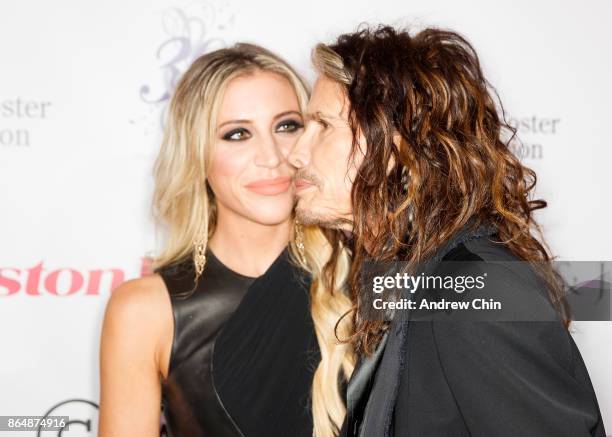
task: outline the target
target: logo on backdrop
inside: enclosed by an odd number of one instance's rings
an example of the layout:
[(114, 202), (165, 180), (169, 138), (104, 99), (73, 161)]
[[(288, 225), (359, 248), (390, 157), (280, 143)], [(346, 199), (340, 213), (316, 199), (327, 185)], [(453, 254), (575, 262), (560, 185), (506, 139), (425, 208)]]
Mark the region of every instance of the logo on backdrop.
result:
[[(125, 280), (126, 276), (125, 270), (120, 268), (95, 268), (88, 270), (81, 270), (74, 268), (60, 268), (50, 269), (45, 267), (43, 260), (28, 268), (0, 267), (0, 298), (4, 297), (21, 295), (37, 297), (44, 296), (64, 297), (73, 296), (94, 296), (107, 295)], [(140, 276), (148, 276), (151, 272), (151, 259), (147, 257), (141, 257)]]
[[(50, 408), (43, 416), (45, 418), (49, 416), (68, 416), (69, 420), (65, 423), (71, 435), (90, 436), (98, 436), (98, 412), (99, 406), (94, 402), (84, 399), (69, 399), (58, 403)], [(61, 437), (64, 429), (52, 431), (46, 430), (41, 430), (39, 426), (36, 437), (50, 437), (54, 436)]]
[(196, 58), (203, 54), (225, 46), (222, 36), (225, 31), (233, 26), (234, 16), (228, 5), (212, 4), (208, 2), (199, 1), (189, 3), (188, 5), (169, 8), (162, 13), (162, 27), (166, 37), (159, 45), (155, 51), (156, 60), (159, 66), (156, 76), (140, 87), (139, 96), (142, 102), (146, 104), (147, 114), (138, 121), (130, 120), (132, 124), (144, 123), (146, 135), (158, 133), (163, 126), (166, 108), (172, 92), (179, 79)]
[[(69, 419), (64, 428), (56, 431), (41, 430), (39, 426), (36, 437), (61, 437), (64, 431), (68, 431), (70, 435), (89, 436), (98, 436), (98, 427), (99, 405), (92, 401), (84, 399), (68, 399), (60, 402), (51, 407), (44, 415), (43, 418), (50, 416), (68, 416)], [(160, 416), (160, 437), (168, 437), (168, 431), (162, 404), (161, 409), (162, 413)]]
[(517, 138), (509, 145), (512, 151), (521, 161), (532, 160), (539, 160), (544, 159), (545, 148), (549, 140), (560, 132), (561, 118), (546, 117), (538, 115), (529, 115), (531, 116), (507, 117), (508, 124), (517, 130)]
[(37, 129), (41, 126), (45, 124), (52, 112), (52, 101), (35, 99), (17, 96), (0, 101), (0, 149), (23, 147), (29, 147), (36, 143), (38, 138)]

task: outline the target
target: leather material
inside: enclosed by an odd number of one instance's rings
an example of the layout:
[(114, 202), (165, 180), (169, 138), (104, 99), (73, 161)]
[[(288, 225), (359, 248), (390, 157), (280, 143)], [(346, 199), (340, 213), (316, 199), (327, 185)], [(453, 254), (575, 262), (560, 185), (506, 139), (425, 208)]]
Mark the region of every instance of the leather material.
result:
[(174, 320), (174, 334), (167, 381), (162, 381), (162, 398), (169, 437), (264, 437), (311, 437), (313, 428), (310, 399), (313, 376), (320, 354), (310, 311), (309, 291), (311, 278), (290, 260), (289, 251), (286, 247), (264, 273), (256, 278), (244, 276), (226, 267), (208, 250), (205, 268), (195, 289), (193, 265), (190, 258), (159, 271), (169, 290)]
[(188, 260), (159, 272), (162, 277), (171, 296), (174, 324), (174, 335), (167, 379), (162, 382), (162, 399), (169, 437), (191, 436), (196, 437), (243, 437), (242, 433), (226, 410), (215, 389), (212, 374), (212, 359), (215, 341), (223, 326), (239, 305), (254, 278), (250, 278), (231, 271), (218, 261), (209, 251), (207, 255), (207, 262), (199, 282), (192, 295), (185, 297), (178, 296), (182, 293), (190, 291), (194, 286), (194, 274), (192, 263)]

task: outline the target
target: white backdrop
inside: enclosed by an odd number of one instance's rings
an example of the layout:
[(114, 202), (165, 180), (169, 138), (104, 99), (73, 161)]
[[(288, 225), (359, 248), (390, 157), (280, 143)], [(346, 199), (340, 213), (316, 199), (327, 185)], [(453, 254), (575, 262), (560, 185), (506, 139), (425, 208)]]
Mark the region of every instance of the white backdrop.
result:
[[(287, 2), (158, 0), (148, 1), (19, 0), (0, 4), (0, 191), (3, 206), (0, 221), (0, 415), (65, 414), (84, 422), (63, 435), (97, 435), (98, 371), (99, 336), (104, 307), (114, 284), (141, 275), (143, 256), (156, 247), (149, 212), (152, 164), (159, 146), (161, 114), (177, 75), (201, 52), (242, 40), (257, 42), (283, 55), (310, 80), (314, 79), (309, 60), (310, 49), (317, 41), (328, 41), (341, 32), (354, 30), (360, 22), (449, 27), (466, 35), (479, 51), (487, 75), (500, 93), (510, 117), (517, 123), (525, 146), (516, 152), (539, 174), (538, 194), (549, 201), (549, 207), (538, 215), (554, 252), (563, 260), (612, 260), (610, 173), (612, 151), (607, 128), (612, 112), (612, 1), (604, 0), (586, 2), (521, 0), (511, 2), (432, 0), (397, 1), (377, 0)], [(588, 366), (608, 430), (612, 427), (612, 322), (583, 322), (574, 324), (574, 335)]]

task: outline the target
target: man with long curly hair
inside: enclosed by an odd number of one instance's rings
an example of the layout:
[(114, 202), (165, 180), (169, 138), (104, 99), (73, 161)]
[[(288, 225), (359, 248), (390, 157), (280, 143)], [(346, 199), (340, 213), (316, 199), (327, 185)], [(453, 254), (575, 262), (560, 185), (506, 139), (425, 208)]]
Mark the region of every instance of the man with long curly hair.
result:
[[(354, 329), (350, 340), (359, 358), (347, 390), (347, 419), (339, 433), (349, 436), (498, 436), (606, 436), (590, 377), (569, 331), (570, 316), (563, 294), (563, 286), (533, 216), (534, 210), (546, 207), (545, 201), (531, 199), (536, 175), (515, 157), (508, 146), (515, 132), (506, 122), (495, 92), (486, 80), (473, 47), (458, 33), (428, 28), (413, 35), (404, 30), (383, 26), (341, 35), (333, 45), (318, 44), (313, 53), (313, 61), (319, 73), (307, 111), (305, 130), (289, 157), (296, 169), (297, 217), (302, 223), (336, 229), (341, 238), (334, 241), (351, 249), (353, 262), (348, 281), (354, 308), (351, 314)], [(417, 321), (408, 319), (405, 311), (394, 311), (389, 319), (368, 318), (366, 309), (371, 300), (361, 281), (365, 264), (370, 261), (400, 261), (413, 268), (427, 267), (427, 272), (436, 275), (449, 260), (488, 266), (498, 279), (489, 287), (502, 296), (520, 296), (521, 305), (542, 319), (451, 322), (427, 318)], [(452, 272), (455, 277), (475, 273), (471, 267), (458, 267)], [(521, 269), (497, 267), (499, 261), (520, 263)]]

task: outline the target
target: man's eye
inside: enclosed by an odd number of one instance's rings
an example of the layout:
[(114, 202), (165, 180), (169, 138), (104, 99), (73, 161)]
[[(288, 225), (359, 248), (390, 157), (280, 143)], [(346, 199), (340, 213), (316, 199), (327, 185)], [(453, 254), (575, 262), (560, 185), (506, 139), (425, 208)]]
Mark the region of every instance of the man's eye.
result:
[(223, 135), (223, 140), (230, 141), (239, 141), (247, 139), (250, 135), (248, 131), (245, 129), (239, 128), (241, 129), (234, 129)]
[(329, 127), (329, 123), (322, 119), (317, 119), (317, 123), (324, 129), (328, 128)]
[(304, 127), (302, 123), (295, 120), (288, 120), (282, 122), (277, 125), (277, 132), (294, 132)]

